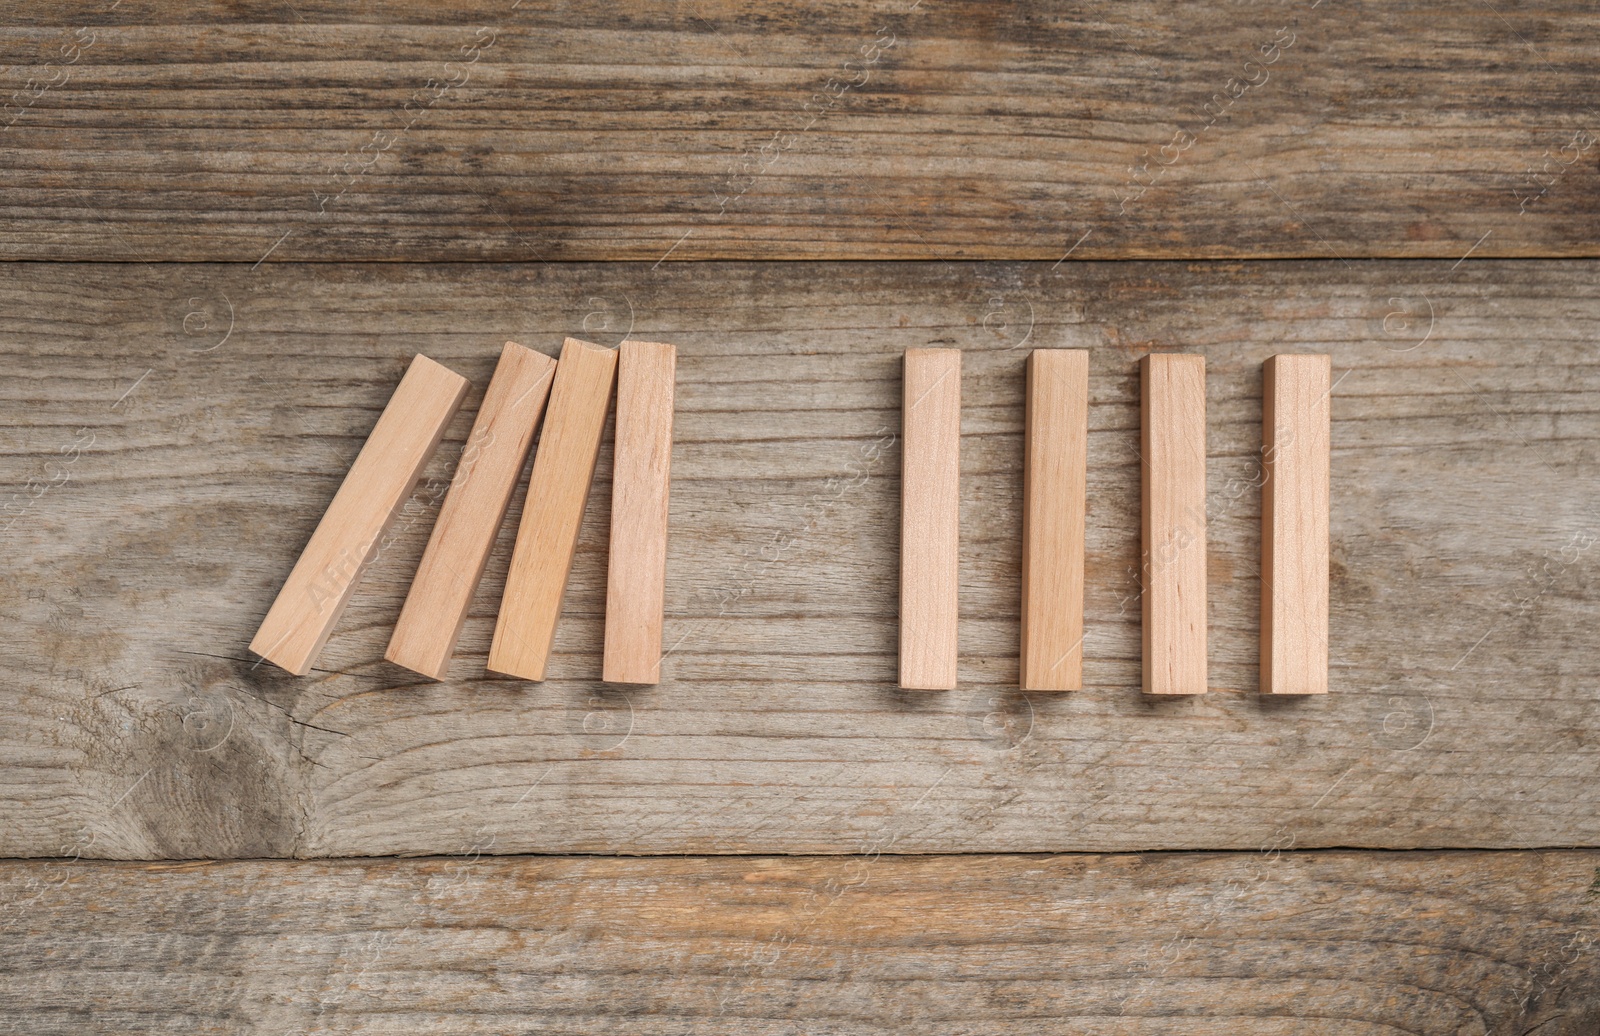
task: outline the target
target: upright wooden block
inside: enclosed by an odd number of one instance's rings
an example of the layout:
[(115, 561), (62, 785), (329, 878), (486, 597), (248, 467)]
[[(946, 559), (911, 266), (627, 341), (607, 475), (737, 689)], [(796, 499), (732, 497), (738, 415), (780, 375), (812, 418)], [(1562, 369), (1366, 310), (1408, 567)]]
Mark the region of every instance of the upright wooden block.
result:
[(1078, 690), (1082, 688), (1083, 599), (1088, 397), (1088, 354), (1085, 350), (1036, 349), (1028, 360), (1025, 447), (1020, 682), (1021, 690)]
[(378, 551), (382, 537), (408, 497), (470, 386), (467, 381), (429, 358), (415, 356), (250, 644), (250, 650), (296, 675), (307, 675), (340, 617), (359, 578)]
[(1264, 365), (1263, 448), (1266, 480), (1263, 484), (1261, 586), (1262, 590), (1260, 688), (1265, 694), (1318, 694), (1328, 692), (1328, 632), (1331, 400), (1331, 360), (1326, 354), (1281, 354), (1270, 357)]
[(906, 689), (951, 690), (957, 683), (958, 642), (960, 382), (962, 353), (954, 349), (910, 349), (905, 352), (904, 368), (900, 626), (900, 685)]
[(512, 342), (506, 342), (388, 646), (385, 658), (434, 679), (443, 679), (517, 481), (525, 464), (557, 364), (552, 358)]
[(668, 344), (626, 341), (619, 346), (611, 530), (608, 564), (603, 679), (609, 682), (635, 684), (659, 683), (665, 587), (676, 348)]
[(543, 680), (601, 441), (616, 371), (617, 351), (570, 338), (564, 342), (553, 385), (487, 665), (490, 671), (535, 681)]
[(1207, 677), (1206, 530), (1206, 441), (1204, 357), (1184, 354), (1150, 354), (1141, 363), (1143, 606), (1143, 690), (1152, 695), (1205, 693)]

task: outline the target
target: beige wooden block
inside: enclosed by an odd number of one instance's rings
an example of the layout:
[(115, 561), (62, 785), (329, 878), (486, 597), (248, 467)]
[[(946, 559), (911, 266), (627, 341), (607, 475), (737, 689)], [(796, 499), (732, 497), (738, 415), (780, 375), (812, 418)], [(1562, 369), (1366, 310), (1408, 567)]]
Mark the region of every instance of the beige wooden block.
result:
[(1019, 684), (1022, 690), (1078, 690), (1082, 688), (1083, 599), (1088, 397), (1088, 354), (1085, 350), (1036, 349), (1028, 360), (1025, 449), (1020, 673)]
[(306, 675), (339, 619), (360, 576), (376, 554), (384, 534), (413, 489), (469, 387), (468, 381), (420, 353), (413, 359), (249, 646), (251, 651), (296, 675)]
[(1331, 358), (1324, 354), (1281, 354), (1270, 357), (1264, 365), (1263, 442), (1265, 473), (1262, 502), (1260, 689), (1265, 694), (1320, 694), (1328, 691), (1328, 645), (1331, 413)]
[(1207, 680), (1205, 363), (1201, 355), (1152, 353), (1141, 361), (1143, 616), (1143, 690), (1147, 695), (1204, 694)]
[(671, 345), (627, 340), (619, 346), (611, 519), (603, 667), (603, 680), (616, 683), (651, 684), (659, 683), (665, 590), (676, 351)]
[(954, 349), (908, 349), (904, 361), (900, 624), (900, 685), (906, 689), (951, 690), (957, 683), (960, 472), (960, 401), (961, 351)]
[(530, 448), (548, 396), (556, 362), (546, 355), (507, 341), (488, 388), (384, 656), (392, 662), (438, 680), (444, 676)]
[(601, 442), (616, 371), (617, 351), (568, 337), (564, 342), (553, 385), (487, 665), (490, 671), (529, 680), (543, 680)]

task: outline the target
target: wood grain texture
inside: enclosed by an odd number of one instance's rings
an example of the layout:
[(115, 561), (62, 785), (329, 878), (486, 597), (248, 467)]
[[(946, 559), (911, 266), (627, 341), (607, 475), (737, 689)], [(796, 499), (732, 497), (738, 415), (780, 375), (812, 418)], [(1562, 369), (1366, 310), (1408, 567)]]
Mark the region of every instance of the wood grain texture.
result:
[(135, 864), (0, 861), (0, 972), (0, 1028), (39, 1036), (96, 1033), (404, 1033), (865, 1034), (905, 1033), (1259, 1036), (1378, 1036), (1389, 1033), (1590, 1036), (1600, 1024), (1600, 903), (1591, 892), (1600, 853), (1284, 852), (1278, 844), (1252, 853), (1060, 856), (713, 858), (452, 858), (302, 863)]
[(1328, 687), (1328, 634), (1331, 387), (1331, 360), (1326, 354), (1280, 354), (1269, 358), (1263, 366), (1262, 602), (1260, 679), (1262, 694), (1326, 694)]
[(569, 338), (564, 343), (550, 395), (549, 408), (531, 473), (527, 495), (487, 662), (489, 672), (542, 682), (553, 644), (611, 402), (617, 359), (616, 350)]
[(960, 558), (961, 350), (952, 349), (908, 349), (904, 356), (903, 387), (899, 631), (899, 686), (919, 690), (951, 690), (957, 686)]
[(606, 682), (648, 685), (659, 684), (666, 585), (673, 417), (676, 371), (676, 348), (669, 344), (629, 341), (619, 345), (610, 539), (608, 549), (603, 678)]
[(412, 361), (249, 645), (248, 649), (299, 677), (307, 675), (343, 612), (361, 576), (384, 546), (384, 537), (412, 493), (468, 389), (468, 381), (420, 353)]
[(1082, 669), (1085, 511), (1086, 505), (1088, 414), (1088, 353), (1084, 350), (1035, 350), (1028, 359), (1025, 426), (1023, 530), (1019, 681), (1022, 690), (1082, 690)]
[[(0, 483), (8, 491), (0, 596), (0, 854), (129, 857), (308, 856), (459, 851), (492, 829), (495, 852), (859, 852), (888, 827), (898, 852), (1257, 848), (1282, 827), (1303, 847), (1600, 846), (1600, 656), (1600, 526), (1592, 487), (1600, 480), (1600, 307), (1591, 270), (1562, 263), (1326, 263), (855, 264), (204, 266), (11, 265), (0, 287)], [(612, 458), (602, 447), (547, 681), (425, 680), (381, 660), (437, 506), (425, 487), (447, 482), (504, 340), (547, 351), (584, 325), (600, 345), (638, 336), (679, 346), (665, 657), (655, 690), (608, 689), (599, 683)], [(433, 356), (478, 384), (309, 679), (256, 667), (244, 647), (415, 351)], [(1334, 373), (1329, 695), (1258, 697), (1262, 362), (1284, 350), (1329, 353)], [(1210, 693), (1197, 699), (1147, 700), (1140, 691), (1138, 357), (1180, 344), (1207, 357)], [(1025, 355), (1034, 346), (1090, 350), (1084, 691), (1066, 696), (1017, 693)], [(928, 345), (963, 349), (961, 692), (919, 695), (895, 690), (902, 353)], [(516, 495), (458, 647), (459, 672), (480, 671), (523, 505)]]
[(358, 12), (326, 1), (81, 4), (55, 0), (18, 6), (0, 43), (0, 254), (6, 258), (160, 260), (505, 260), (777, 258), (913, 258), (1330, 257), (1595, 256), (1600, 253), (1600, 10), (1584, 0), (1522, 5), (1365, 0), (1256, 6), (1135, 2), (907, 2), (630, 4), (625, 18), (611, 4), (390, 0)]
[(1206, 476), (1207, 442), (1205, 356), (1159, 352), (1144, 357), (1140, 364), (1141, 432), (1141, 556), (1143, 666), (1143, 693), (1157, 695), (1204, 694), (1207, 688), (1207, 493)]
[(557, 362), (545, 355), (507, 341), (479, 410), (385, 653), (385, 659), (435, 679), (443, 679), (516, 484), (524, 468)]

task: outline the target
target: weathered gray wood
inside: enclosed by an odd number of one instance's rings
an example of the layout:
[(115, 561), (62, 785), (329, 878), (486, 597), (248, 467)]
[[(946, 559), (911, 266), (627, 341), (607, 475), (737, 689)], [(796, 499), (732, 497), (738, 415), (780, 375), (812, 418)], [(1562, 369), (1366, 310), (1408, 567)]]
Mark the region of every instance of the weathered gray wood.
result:
[(1359, 0), (1216, 4), (855, 0), (821, 6), (771, 2), (736, 5), (484, 2), (467, 5), (405, 0), (360, 9), (324, 2), (70, 3), (11, 5), (0, 57), (0, 257), (146, 260), (433, 260), (793, 258), (1058, 259), (1076, 244), (1075, 258), (1424, 256), (1595, 256), (1600, 253), (1600, 10), (1584, 0), (1536, 5)]
[[(1557, 263), (869, 264), (410, 266), (10, 265), (0, 287), (0, 480), (33, 499), (0, 540), (0, 854), (141, 858), (463, 852), (493, 832), (492, 852), (804, 852), (957, 851), (1255, 847), (1284, 838), (1299, 846), (1427, 847), (1600, 845), (1597, 485), (1600, 463), (1600, 304), (1591, 267)], [(449, 682), (430, 685), (380, 660), (435, 508), (501, 344), (509, 338), (549, 351), (568, 333), (613, 344), (627, 331), (681, 347), (663, 684), (647, 691), (600, 686), (610, 454), (604, 449), (547, 684), (479, 680), (521, 501), (517, 501), (482, 586)], [(1260, 360), (1296, 348), (1333, 355), (1332, 694), (1312, 702), (1257, 698)], [(309, 679), (250, 664), (246, 643), (414, 351), (462, 371), (476, 386), (418, 493)], [(1203, 349), (1209, 372), (1210, 693), (1199, 701), (1147, 702), (1138, 691), (1136, 359), (1151, 346)], [(1085, 692), (1028, 698), (1016, 694), (1024, 356), (1036, 345), (1091, 348)], [(948, 695), (894, 691), (899, 359), (906, 346), (964, 348), (962, 688)]]
[(1378, 1036), (1387, 1033), (1590, 1036), (1600, 1024), (1600, 906), (1591, 889), (1600, 853), (1267, 853), (1213, 855), (590, 859), (476, 857), (399, 861), (162, 865), (11, 861), (0, 866), (0, 1031), (23, 1033), (505, 1033), (1006, 1033)]

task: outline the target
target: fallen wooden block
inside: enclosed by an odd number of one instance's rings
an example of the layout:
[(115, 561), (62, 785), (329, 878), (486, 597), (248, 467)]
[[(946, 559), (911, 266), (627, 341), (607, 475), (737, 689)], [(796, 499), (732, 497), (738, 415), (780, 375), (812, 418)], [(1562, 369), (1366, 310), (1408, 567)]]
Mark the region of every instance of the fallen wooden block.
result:
[(659, 683), (664, 605), (676, 350), (671, 344), (624, 341), (619, 348), (614, 446), (614, 465), (603, 669), (603, 680), (616, 683), (651, 684)]
[(617, 351), (570, 338), (564, 342), (551, 393), (487, 665), (492, 672), (535, 681), (543, 680), (599, 450), (615, 377)]
[(556, 365), (555, 359), (507, 341), (488, 388), (384, 656), (392, 662), (437, 680), (443, 679), (542, 415)]
[(412, 491), (470, 385), (467, 381), (429, 358), (415, 356), (250, 644), (250, 650), (296, 675), (306, 675), (340, 617), (359, 578), (379, 550), (382, 537)]
[(1264, 365), (1263, 440), (1265, 479), (1263, 485), (1261, 587), (1262, 591), (1260, 689), (1265, 694), (1319, 694), (1328, 692), (1328, 628), (1331, 417), (1331, 360), (1326, 354), (1281, 354), (1270, 357)]
[(1185, 354), (1150, 354), (1141, 363), (1143, 614), (1143, 690), (1147, 695), (1204, 694), (1207, 680), (1206, 529), (1206, 438), (1204, 357)]
[(958, 642), (960, 388), (961, 352), (955, 349), (908, 349), (904, 361), (900, 625), (900, 686), (907, 689), (952, 690), (957, 684)]
[(1088, 354), (1085, 350), (1045, 349), (1033, 351), (1028, 360), (1025, 449), (1020, 675), (1021, 690), (1078, 690), (1082, 688), (1083, 599), (1088, 397)]

